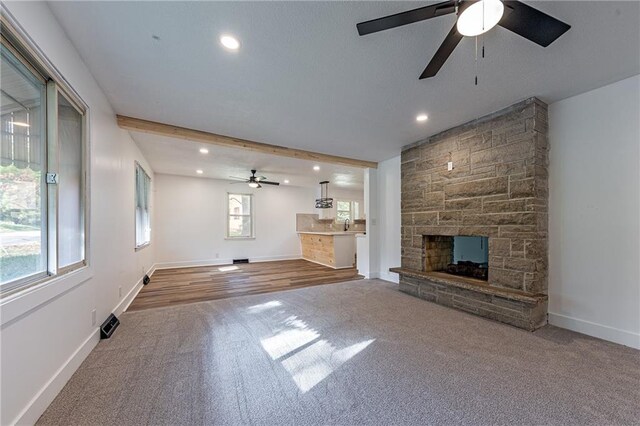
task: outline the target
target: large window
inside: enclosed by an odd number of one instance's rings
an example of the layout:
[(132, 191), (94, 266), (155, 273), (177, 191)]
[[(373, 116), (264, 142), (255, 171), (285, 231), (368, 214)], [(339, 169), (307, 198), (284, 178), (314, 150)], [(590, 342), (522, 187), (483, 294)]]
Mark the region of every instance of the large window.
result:
[(85, 191), (85, 105), (69, 89), (58, 84), (58, 79), (49, 74), (47, 66), (30, 56), (3, 21), (0, 51), (0, 88), (1, 100), (0, 123), (1, 136), (0, 155), (0, 294), (5, 295), (23, 287), (72, 270), (85, 265)]
[(135, 197), (136, 201), (135, 212), (136, 246), (137, 249), (141, 248), (149, 244), (151, 236), (150, 217), (150, 194), (151, 182), (150, 178), (141, 166), (137, 163), (135, 163)]
[(253, 195), (249, 194), (238, 194), (228, 193), (227, 206), (227, 238), (254, 238), (253, 215)]

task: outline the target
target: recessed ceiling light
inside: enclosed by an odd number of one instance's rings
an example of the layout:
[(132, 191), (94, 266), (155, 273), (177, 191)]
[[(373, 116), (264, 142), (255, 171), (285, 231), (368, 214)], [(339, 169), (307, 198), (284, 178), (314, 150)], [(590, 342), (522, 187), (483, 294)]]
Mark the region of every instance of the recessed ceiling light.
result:
[(234, 37), (230, 35), (222, 35), (220, 38), (220, 43), (226, 48), (230, 50), (238, 50), (240, 46), (240, 42)]
[(291, 182), (287, 179), (285, 179), (284, 182), (285, 184), (289, 184)]
[(428, 118), (429, 117), (425, 114), (421, 114), (416, 117), (416, 121), (421, 122), (423, 122), (427, 120)]
[(313, 168), (313, 170), (318, 171), (320, 170), (320, 166), (318, 165), (314, 165)]
[(199, 174), (203, 174), (203, 170), (199, 169), (195, 171), (197, 172), (195, 173)]
[(23, 122), (12, 121), (11, 124), (15, 126), (24, 127), (29, 127), (31, 126), (27, 123)]
[(200, 148), (199, 152), (203, 154), (208, 154), (209, 152), (210, 151), (206, 148)]

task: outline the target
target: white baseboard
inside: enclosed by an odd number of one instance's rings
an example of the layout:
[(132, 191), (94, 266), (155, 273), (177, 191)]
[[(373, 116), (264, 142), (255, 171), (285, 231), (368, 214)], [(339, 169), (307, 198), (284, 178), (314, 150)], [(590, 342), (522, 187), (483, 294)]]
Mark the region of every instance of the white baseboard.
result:
[[(155, 270), (180, 268), (184, 268), (204, 266), (208, 266), (229, 265), (233, 263), (233, 259), (207, 259), (203, 260), (168, 262), (161, 262), (154, 265)], [(295, 255), (290, 255), (268, 256), (249, 258), (249, 262), (252, 263), (266, 262), (284, 260), (292, 260), (301, 259), (301, 255), (297, 254)]]
[[(119, 316), (126, 311), (144, 285), (143, 282), (143, 277), (142, 277), (113, 310), (114, 315)], [(156, 269), (155, 263), (146, 273), (148, 276), (152, 276)]]
[[(34, 397), (12, 423), (20, 425), (30, 425), (35, 424), (38, 419), (66, 384), (73, 374), (79, 367), (100, 340), (100, 332), (97, 327), (73, 353), (67, 360), (42, 387)], [(141, 278), (136, 284), (114, 309), (113, 311), (116, 316), (121, 315), (128, 307), (135, 298), (143, 285)], [(156, 265), (153, 265), (146, 274), (150, 276), (155, 272)]]
[(20, 425), (33, 425), (55, 398), (89, 354), (98, 343), (100, 339), (99, 329), (96, 328), (84, 341), (44, 385), (12, 423)]
[(640, 349), (640, 334), (604, 325), (559, 314), (548, 312), (549, 323), (553, 325), (605, 340), (631, 347), (636, 349)]

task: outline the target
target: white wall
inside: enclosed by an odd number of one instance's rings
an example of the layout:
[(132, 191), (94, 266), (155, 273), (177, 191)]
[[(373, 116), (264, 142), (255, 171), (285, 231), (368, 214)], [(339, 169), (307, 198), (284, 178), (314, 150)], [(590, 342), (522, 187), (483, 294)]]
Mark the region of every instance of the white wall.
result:
[[(127, 133), (117, 127), (114, 113), (104, 95), (46, 5), (38, 2), (2, 2), (19, 23), (89, 106), (91, 163), (90, 167), (91, 195), (89, 267), (34, 288), (22, 294), (1, 301), (1, 407), (0, 424), (23, 423), (34, 423), (96, 343), (99, 337), (97, 326), (113, 311), (121, 311), (139, 286), (138, 282), (144, 272), (153, 266), (153, 245), (134, 253), (134, 160), (139, 161), (153, 177), (152, 171)], [(92, 309), (97, 312), (97, 325), (92, 325)], [(118, 296), (121, 286), (123, 297)]]
[[(301, 256), (299, 239), (296, 233), (296, 213), (315, 213), (315, 189), (281, 185), (277, 187), (265, 186), (260, 189), (253, 189), (243, 184), (233, 184), (220, 180), (156, 174), (156, 223), (152, 229), (156, 236), (156, 260), (159, 267), (230, 263), (235, 258), (248, 258), (253, 261), (297, 258)], [(226, 192), (254, 193), (255, 240), (226, 240)]]
[(550, 170), (550, 232), (549, 321), (553, 324), (640, 349), (640, 127), (640, 76), (636, 76), (553, 104), (549, 106)]
[(379, 163), (377, 171), (379, 239), (378, 243), (379, 273), (380, 278), (397, 283), (399, 279), (397, 274), (388, 272), (390, 267), (400, 267), (401, 239), (401, 190), (400, 155)]

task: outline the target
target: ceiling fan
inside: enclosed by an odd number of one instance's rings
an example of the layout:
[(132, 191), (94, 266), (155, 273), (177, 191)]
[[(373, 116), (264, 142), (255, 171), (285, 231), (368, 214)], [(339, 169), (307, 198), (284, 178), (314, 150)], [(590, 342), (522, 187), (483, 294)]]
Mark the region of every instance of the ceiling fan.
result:
[(232, 179), (238, 180), (240, 182), (231, 182), (234, 183), (247, 183), (250, 187), (255, 188), (261, 188), (262, 184), (273, 185), (277, 186), (281, 184), (278, 182), (267, 181), (267, 178), (263, 176), (255, 176), (257, 170), (251, 170), (251, 175), (248, 179), (237, 177), (230, 176), (231, 180)]
[(361, 36), (453, 13), (457, 14), (457, 21), (421, 75), (419, 79), (429, 78), (435, 76), (464, 36), (475, 36), (485, 33), (495, 26), (499, 25), (545, 48), (571, 28), (569, 25), (519, 1), (511, 0), (451, 0), (356, 24), (358, 32)]

